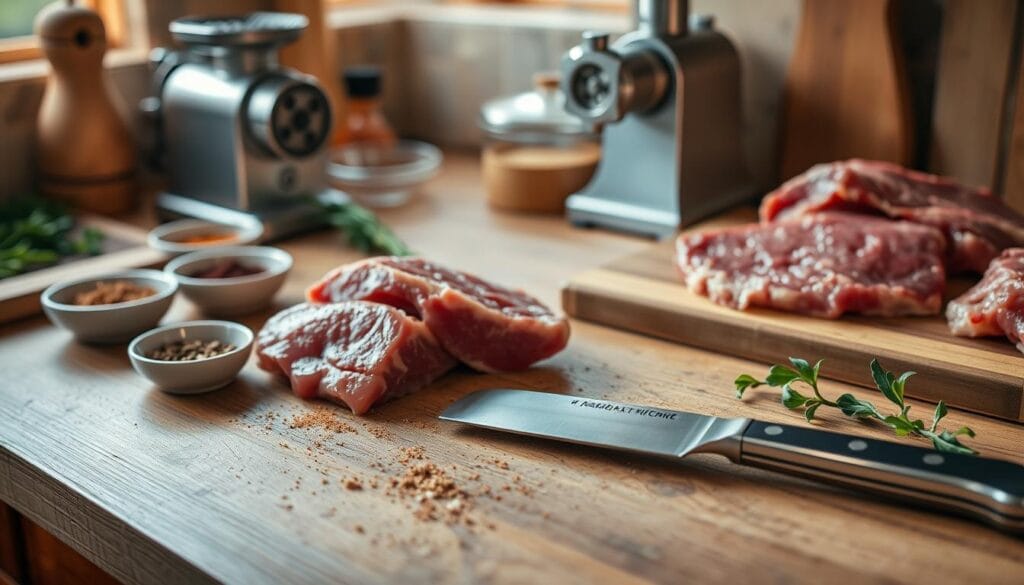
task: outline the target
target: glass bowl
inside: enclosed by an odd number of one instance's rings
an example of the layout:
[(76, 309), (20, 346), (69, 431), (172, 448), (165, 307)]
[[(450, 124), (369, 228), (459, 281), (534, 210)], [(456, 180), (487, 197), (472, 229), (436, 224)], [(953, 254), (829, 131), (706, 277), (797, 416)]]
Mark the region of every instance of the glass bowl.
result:
[(409, 140), (401, 140), (391, 146), (363, 143), (357, 143), (343, 146), (331, 151), (328, 173), (330, 185), (348, 194), (359, 203), (373, 207), (395, 207), (407, 202), (417, 187), (431, 178), (437, 173), (443, 158), (441, 151), (431, 144)]

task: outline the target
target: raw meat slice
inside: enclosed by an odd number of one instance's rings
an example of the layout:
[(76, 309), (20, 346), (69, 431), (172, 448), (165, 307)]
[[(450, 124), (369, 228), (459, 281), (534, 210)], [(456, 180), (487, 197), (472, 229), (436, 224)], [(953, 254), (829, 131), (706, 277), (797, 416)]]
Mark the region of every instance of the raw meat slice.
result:
[(765, 222), (796, 217), (803, 214), (834, 210), (882, 215), (932, 226), (942, 231), (947, 239), (947, 268), (950, 273), (969, 272), (983, 273), (993, 258), (1004, 248), (1024, 245), (1024, 216), (1008, 207), (986, 189), (966, 187), (949, 179), (906, 169), (892, 163), (858, 160), (851, 160), (818, 165), (790, 180), (765, 197), (760, 208), (761, 220)]
[(539, 301), (522, 291), (507, 289), (466, 273), (446, 268), (420, 258), (378, 257), (338, 267), (307, 290), (307, 299), (318, 303), (345, 300), (363, 300), (391, 305), (421, 319), (447, 351), (471, 367), (487, 372), (521, 370), (560, 351), (568, 343), (569, 327), (566, 319), (555, 315)]
[(283, 374), (290, 380), (293, 392), (303, 398), (322, 397), (348, 406), (356, 414), (363, 414), (376, 404), (419, 390), (456, 365), (455, 359), (443, 350), (422, 322), (388, 306), (364, 302), (344, 302), (323, 305), (300, 304), (280, 312), (269, 319), (258, 335), (257, 352), (259, 366), (266, 371)]
[(767, 224), (753, 224), (681, 235), (677, 241), (677, 265), (688, 288), (695, 293), (706, 295), (714, 302), (740, 309), (758, 306), (836, 319), (846, 311), (883, 316), (936, 314), (940, 311), (945, 279), (943, 264), (944, 241), (941, 233), (933, 228), (905, 222), (834, 212), (804, 216), (793, 220)]
[(972, 337), (1004, 335), (1017, 345), (1018, 349), (1024, 352), (1022, 340), (1024, 333), (1024, 248), (1010, 248), (993, 261), (980, 282), (947, 305), (946, 316), (952, 333), (957, 336)]

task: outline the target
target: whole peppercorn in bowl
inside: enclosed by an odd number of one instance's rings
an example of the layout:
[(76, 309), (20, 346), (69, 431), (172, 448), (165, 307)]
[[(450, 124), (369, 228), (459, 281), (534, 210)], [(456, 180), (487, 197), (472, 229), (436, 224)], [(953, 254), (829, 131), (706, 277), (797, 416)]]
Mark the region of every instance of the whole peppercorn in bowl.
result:
[(137, 337), (128, 345), (128, 355), (134, 369), (165, 392), (180, 394), (198, 394), (218, 389), (232, 382), (249, 358), (254, 337), (253, 332), (243, 325), (228, 321), (207, 320), (186, 322), (159, 327)]

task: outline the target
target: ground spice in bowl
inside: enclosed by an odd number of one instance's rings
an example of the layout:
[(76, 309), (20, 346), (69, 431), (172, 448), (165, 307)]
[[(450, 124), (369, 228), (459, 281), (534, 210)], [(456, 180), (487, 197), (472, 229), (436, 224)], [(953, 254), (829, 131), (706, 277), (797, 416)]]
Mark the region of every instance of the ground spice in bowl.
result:
[(241, 277), (242, 276), (248, 276), (265, 272), (265, 268), (258, 266), (253, 266), (241, 263), (233, 259), (224, 259), (206, 268), (199, 270), (188, 275), (193, 278), (212, 279)]
[(237, 234), (231, 233), (203, 233), (199, 234), (187, 236), (173, 241), (177, 243), (188, 244), (223, 244), (232, 242), (237, 239)]
[(227, 353), (237, 348), (234, 344), (222, 342), (218, 340), (207, 341), (197, 340), (190, 341), (176, 341), (165, 344), (147, 353), (146, 358), (167, 361), (196, 361), (210, 358)]
[(155, 294), (155, 290), (149, 287), (136, 284), (130, 281), (121, 280), (108, 282), (97, 282), (94, 289), (78, 293), (74, 297), (73, 304), (83, 306), (89, 306), (119, 303), (137, 300), (151, 296)]

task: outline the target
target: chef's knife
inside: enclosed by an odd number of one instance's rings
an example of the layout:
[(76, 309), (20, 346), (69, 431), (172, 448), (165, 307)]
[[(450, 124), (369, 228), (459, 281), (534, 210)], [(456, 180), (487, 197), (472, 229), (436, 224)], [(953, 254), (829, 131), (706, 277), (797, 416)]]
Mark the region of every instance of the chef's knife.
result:
[(1024, 467), (1005, 461), (937, 452), (929, 449), (794, 426), (770, 423), (744, 418), (724, 418), (586, 398), (522, 390), (496, 389), (475, 392), (456, 401), (441, 414), (440, 419), (515, 433), (663, 457), (680, 458), (693, 453), (714, 453), (723, 455), (736, 463), (824, 481), (863, 491), (868, 491), (979, 519), (1007, 531), (1024, 533)]

